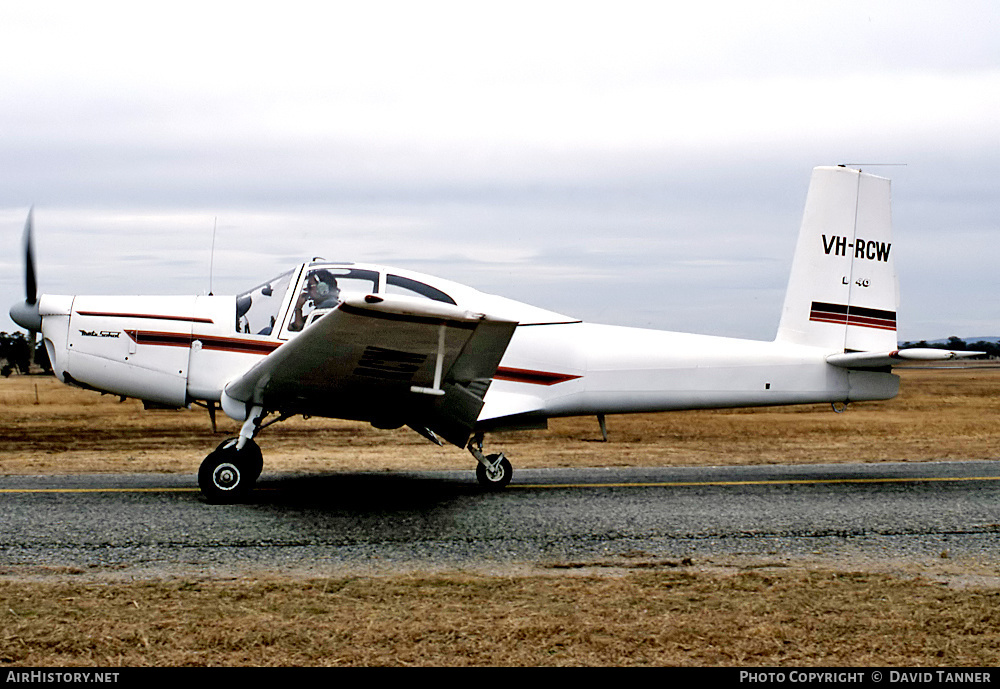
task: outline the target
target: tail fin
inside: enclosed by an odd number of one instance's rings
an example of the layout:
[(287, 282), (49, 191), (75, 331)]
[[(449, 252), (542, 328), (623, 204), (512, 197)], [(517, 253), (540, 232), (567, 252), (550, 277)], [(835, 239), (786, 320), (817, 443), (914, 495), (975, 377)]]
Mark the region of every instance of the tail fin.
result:
[(813, 170), (776, 341), (827, 348), (839, 352), (895, 350), (898, 346), (896, 333), (897, 279), (894, 265), (891, 238), (890, 181), (886, 179), (844, 167), (818, 167)]

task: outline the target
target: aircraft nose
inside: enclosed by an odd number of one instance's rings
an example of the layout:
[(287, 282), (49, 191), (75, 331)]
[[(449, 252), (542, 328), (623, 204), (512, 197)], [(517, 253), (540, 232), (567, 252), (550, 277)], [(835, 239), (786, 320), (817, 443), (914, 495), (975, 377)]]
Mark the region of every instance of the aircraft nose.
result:
[(32, 303), (25, 301), (12, 305), (9, 311), (10, 318), (19, 326), (31, 332), (37, 332), (41, 330), (42, 319), (40, 313), (38, 302)]

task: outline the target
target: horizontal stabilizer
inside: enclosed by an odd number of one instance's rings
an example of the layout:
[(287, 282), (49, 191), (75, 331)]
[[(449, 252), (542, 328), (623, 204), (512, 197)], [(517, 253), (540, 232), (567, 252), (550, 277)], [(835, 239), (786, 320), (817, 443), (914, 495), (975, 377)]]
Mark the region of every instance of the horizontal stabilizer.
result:
[(910, 348), (885, 352), (855, 352), (829, 355), (826, 360), (829, 364), (843, 368), (853, 369), (880, 368), (898, 364), (902, 361), (920, 361), (924, 362), (953, 360), (961, 358), (967, 358), (981, 355), (985, 352), (956, 351), (927, 348)]

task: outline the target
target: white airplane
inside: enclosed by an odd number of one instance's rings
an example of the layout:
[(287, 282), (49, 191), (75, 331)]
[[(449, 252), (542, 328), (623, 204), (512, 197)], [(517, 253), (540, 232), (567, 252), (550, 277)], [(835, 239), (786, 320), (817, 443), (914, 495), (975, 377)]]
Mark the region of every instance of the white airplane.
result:
[(222, 503), (243, 500), (262, 471), (262, 454), (254, 439), (264, 427), (297, 414), (361, 420), (383, 429), (407, 425), (436, 443), (439, 437), (471, 452), (477, 461), (477, 477), (485, 488), (500, 489), (510, 481), (513, 467), (503, 454), (484, 454), (483, 436), (490, 431), (544, 428), (551, 417), (597, 415), (604, 429), (604, 415), (672, 410), (885, 400), (897, 395), (899, 378), (890, 371), (896, 361), (942, 359), (975, 354), (923, 349), (898, 349), (896, 333), (897, 286), (891, 231), (889, 180), (841, 166), (814, 169), (777, 336), (768, 342), (593, 324), (419, 273), (378, 265), (313, 261), (302, 264), (237, 296), (69, 296), (36, 294), (31, 212), (25, 227), (26, 301), (10, 308), (11, 319), (30, 332), (41, 332), (54, 372), (62, 382), (174, 408), (202, 404), (213, 414), (217, 405), (243, 428), (206, 457), (199, 470), (199, 484), (208, 501)]

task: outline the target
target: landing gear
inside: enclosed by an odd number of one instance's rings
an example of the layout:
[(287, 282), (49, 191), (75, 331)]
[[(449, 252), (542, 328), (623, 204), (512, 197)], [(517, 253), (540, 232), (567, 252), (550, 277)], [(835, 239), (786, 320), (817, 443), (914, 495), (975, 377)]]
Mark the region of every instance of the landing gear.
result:
[(483, 488), (490, 491), (502, 490), (510, 483), (513, 471), (511, 463), (502, 453), (483, 455), (483, 434), (477, 434), (469, 443), (467, 448), (476, 459), (478, 463), (476, 471), (477, 479)]
[(237, 502), (245, 498), (260, 475), (263, 467), (262, 452), (253, 439), (260, 431), (272, 424), (287, 419), (291, 415), (285, 414), (264, 423), (264, 419), (269, 413), (260, 406), (256, 405), (251, 408), (238, 437), (227, 439), (203, 460), (198, 475), (199, 485), (205, 498), (211, 503), (224, 504)]
[(241, 501), (247, 496), (262, 471), (263, 463), (262, 454), (258, 445), (252, 440), (248, 439), (240, 450), (238, 447), (238, 438), (229, 438), (203, 460), (198, 473), (198, 481), (203, 494), (209, 502), (217, 504), (229, 504)]
[(507, 458), (502, 453), (486, 456), (487, 460), (493, 462), (493, 465), (489, 467), (482, 463), (478, 464), (476, 470), (477, 478), (481, 486), (488, 490), (500, 490), (508, 485), (512, 477), (512, 466)]

